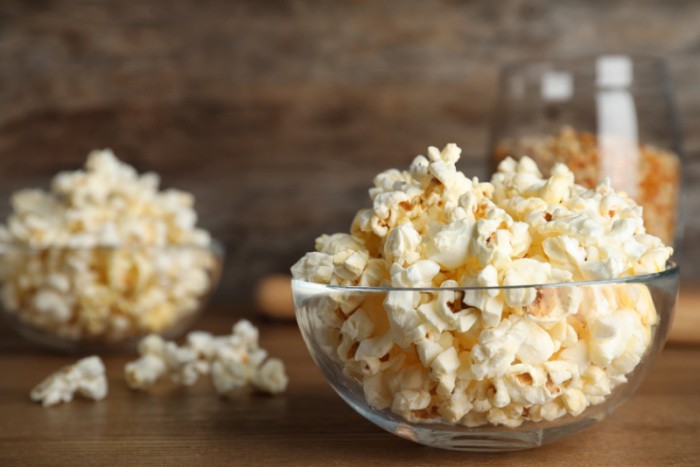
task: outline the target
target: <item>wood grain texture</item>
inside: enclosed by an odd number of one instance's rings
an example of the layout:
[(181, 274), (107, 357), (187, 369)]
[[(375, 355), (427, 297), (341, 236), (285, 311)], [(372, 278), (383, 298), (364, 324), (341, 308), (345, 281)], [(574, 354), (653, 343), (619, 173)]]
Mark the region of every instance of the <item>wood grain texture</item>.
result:
[(461, 169), (482, 177), (487, 173), (486, 152), (489, 122), (500, 64), (517, 59), (600, 52), (654, 53), (668, 57), (685, 136), (686, 162), (686, 230), (682, 267), (685, 279), (700, 278), (700, 91), (695, 83), (700, 70), (700, 4), (689, 0), (636, 2), (520, 1), (345, 1), (333, 2), (278, 0), (268, 2), (211, 0), (138, 1), (54, 0), (27, 2), (0, 2), (0, 216), (7, 214), (7, 196), (18, 187), (44, 185), (55, 171), (79, 166), (92, 147), (113, 147), (119, 156), (141, 169), (161, 172), (164, 184), (189, 190), (196, 194), (202, 223), (224, 240), (230, 252), (220, 296), (249, 301), (253, 283), (265, 273), (284, 271), (311, 246), (318, 233), (345, 230), (357, 208), (367, 203), (366, 190), (374, 173), (387, 167), (407, 165), (411, 157), (429, 146), (454, 141), (466, 149)]
[(695, 344), (700, 344), (700, 288), (691, 286), (690, 284), (684, 284), (681, 287), (672, 323), (667, 340), (674, 343)]
[[(568, 439), (534, 450), (501, 454), (479, 454), (442, 451), (413, 444), (381, 430), (352, 411), (329, 387), (312, 361), (295, 326), (261, 325), (261, 341), (271, 355), (283, 357), (291, 380), (287, 393), (277, 397), (252, 397), (236, 400), (219, 399), (205, 380), (190, 388), (151, 394), (127, 390), (122, 375), (123, 364), (132, 358), (128, 355), (105, 355), (110, 394), (101, 402), (77, 401), (48, 409), (28, 401), (28, 391), (46, 375), (74, 361), (75, 357), (48, 354), (21, 341), (0, 325), (0, 366), (5, 376), (0, 381), (0, 465), (24, 466), (53, 465), (364, 465), (697, 465), (700, 448), (700, 347), (667, 347), (637, 393), (606, 420)], [(252, 310), (220, 305), (202, 319), (196, 328), (224, 334), (238, 316), (250, 314)]]

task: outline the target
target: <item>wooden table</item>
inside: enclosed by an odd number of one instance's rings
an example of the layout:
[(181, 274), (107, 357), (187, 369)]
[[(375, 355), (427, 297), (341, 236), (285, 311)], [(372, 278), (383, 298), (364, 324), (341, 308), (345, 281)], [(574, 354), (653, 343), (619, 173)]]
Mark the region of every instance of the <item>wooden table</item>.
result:
[[(154, 394), (129, 391), (123, 381), (122, 368), (132, 355), (105, 355), (110, 385), (108, 398), (100, 402), (79, 401), (47, 409), (28, 401), (28, 391), (41, 379), (58, 368), (75, 360), (73, 356), (55, 355), (41, 351), (15, 337), (4, 325), (0, 330), (0, 465), (189, 465), (369, 465), (392, 464), (421, 465), (510, 465), (520, 463), (531, 465), (697, 465), (700, 461), (700, 346), (671, 346), (665, 349), (653, 370), (636, 395), (605, 421), (563, 441), (534, 450), (500, 454), (482, 454), (445, 451), (415, 445), (383, 431), (353, 412), (329, 387), (307, 353), (296, 326), (261, 324), (262, 345), (274, 356), (283, 357), (291, 380), (287, 393), (277, 397), (252, 396), (238, 401), (217, 398), (207, 381), (190, 388)], [(217, 307), (198, 323), (197, 328), (224, 334), (243, 311), (240, 307)]]

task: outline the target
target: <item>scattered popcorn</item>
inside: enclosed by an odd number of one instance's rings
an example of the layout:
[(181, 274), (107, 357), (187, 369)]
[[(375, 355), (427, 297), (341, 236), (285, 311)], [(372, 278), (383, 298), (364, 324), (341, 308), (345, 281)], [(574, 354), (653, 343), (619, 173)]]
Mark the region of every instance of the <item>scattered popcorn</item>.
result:
[(588, 189), (574, 183), (574, 175), (564, 164), (553, 165), (550, 178), (543, 178), (536, 164), (529, 158), (503, 160), (490, 183), (467, 178), (455, 168), (461, 150), (453, 144), (440, 151), (429, 147), (428, 156), (417, 156), (407, 171), (391, 169), (378, 175), (370, 192), (372, 207), (358, 211), (349, 234), (322, 235), (316, 242), (316, 251), (303, 256), (291, 269), (295, 279), (338, 286), (386, 287), (391, 290), (362, 294), (341, 288), (301, 303), (318, 330), (321, 347), (342, 363), (345, 374), (361, 383), (367, 402), (376, 409), (388, 409), (410, 421), (455, 423), (471, 427), (488, 424), (516, 427), (526, 421), (554, 420), (568, 414), (578, 416), (589, 406), (602, 403), (635, 369), (649, 347), (658, 318), (649, 290), (641, 284), (610, 284), (567, 286), (567, 282), (611, 279), (663, 271), (673, 250), (645, 231), (641, 208), (624, 193), (613, 191), (608, 181)]
[(70, 402), (76, 393), (86, 399), (99, 400), (106, 398), (108, 388), (103, 361), (97, 356), (91, 356), (80, 360), (75, 364), (65, 367), (48, 377), (33, 389), (30, 394), (32, 401), (41, 402), (44, 407), (52, 406), (64, 402)]
[(50, 191), (28, 189), (19, 191), (12, 196), (12, 213), (0, 228), (0, 243), (3, 259), (0, 263), (1, 298), (5, 308), (12, 317), (45, 333), (63, 339), (117, 341), (150, 333), (165, 331), (193, 316), (212, 283), (212, 275), (216, 273), (216, 260), (210, 249), (212, 242), (208, 233), (197, 226), (192, 195), (176, 190), (158, 191), (159, 177), (151, 173), (140, 175), (131, 167), (117, 160), (110, 150), (90, 152), (84, 170), (60, 173), (53, 178)]
[(144, 390), (151, 387), (164, 377), (168, 377), (174, 384), (189, 386), (195, 384), (201, 376), (209, 374), (216, 391), (221, 395), (234, 395), (241, 391), (246, 391), (253, 387), (259, 391), (275, 395), (286, 391), (288, 380), (283, 362), (276, 358), (267, 358), (267, 352), (258, 346), (259, 332), (248, 320), (242, 320), (234, 325), (231, 336), (214, 336), (205, 332), (197, 331), (189, 333), (183, 346), (163, 340), (160, 336), (150, 335), (142, 339), (137, 349), (142, 357), (125, 365), (125, 376), (127, 383), (131, 388)]

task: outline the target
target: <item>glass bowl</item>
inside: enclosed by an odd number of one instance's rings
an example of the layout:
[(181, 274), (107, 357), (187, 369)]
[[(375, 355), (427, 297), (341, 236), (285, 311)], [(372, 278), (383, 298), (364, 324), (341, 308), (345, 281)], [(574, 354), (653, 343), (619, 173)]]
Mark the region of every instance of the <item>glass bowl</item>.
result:
[(203, 310), (208, 298), (218, 285), (223, 257), (223, 246), (215, 241), (209, 246), (178, 245), (166, 246), (134, 245), (95, 247), (36, 248), (11, 244), (0, 244), (0, 303), (3, 314), (12, 327), (25, 338), (47, 347), (67, 351), (101, 351), (133, 348), (140, 338), (153, 332), (168, 338), (175, 338), (185, 332)]
[[(636, 391), (663, 347), (672, 317), (679, 285), (679, 270), (671, 262), (664, 272), (615, 280), (487, 288), (416, 288), (412, 289), (333, 286), (294, 280), (292, 285), (297, 321), (310, 354), (336, 392), (359, 414), (385, 430), (421, 444), (448, 449), (474, 451), (504, 451), (538, 447), (574, 433), (603, 419)], [(500, 322), (485, 326), (481, 310), (468, 306), (489, 298), (505, 302)], [(423, 307), (433, 302), (444, 303), (444, 316), (454, 324), (447, 326)], [(529, 295), (536, 300), (526, 307), (509, 306), (507, 300)], [(410, 334), (397, 330), (412, 321), (423, 324)], [(396, 303), (413, 303), (414, 309), (400, 306)], [(456, 363), (448, 354), (459, 356)], [(425, 323), (430, 315), (432, 324)]]

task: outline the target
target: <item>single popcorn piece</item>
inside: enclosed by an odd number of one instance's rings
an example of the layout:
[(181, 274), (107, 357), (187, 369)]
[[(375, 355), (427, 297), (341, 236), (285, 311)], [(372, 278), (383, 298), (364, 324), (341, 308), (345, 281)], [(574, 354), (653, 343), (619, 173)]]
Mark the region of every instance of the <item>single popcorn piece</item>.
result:
[(71, 402), (75, 394), (90, 400), (102, 400), (107, 396), (108, 386), (104, 364), (98, 356), (91, 356), (80, 360), (74, 364), (65, 367), (48, 377), (33, 389), (30, 394), (32, 401), (41, 402), (44, 407), (52, 406), (64, 402)]
[[(341, 365), (344, 374), (360, 383), (367, 401), (374, 409), (387, 409), (412, 422), (443, 422), (471, 427), (488, 424), (516, 427), (525, 422), (552, 421), (569, 414), (577, 417), (589, 407), (604, 402), (616, 387), (625, 383), (651, 345), (658, 318), (649, 290), (642, 284), (629, 283), (567, 286), (568, 282), (612, 279), (663, 271), (673, 250), (646, 232), (640, 208), (626, 194), (613, 190), (607, 181), (588, 189), (575, 183), (573, 173), (563, 164), (554, 165), (546, 178), (530, 158), (503, 160), (489, 183), (467, 178), (455, 168), (461, 149), (450, 144), (441, 151), (431, 146), (426, 156), (417, 156), (406, 171), (391, 169), (377, 175), (370, 190), (371, 206), (356, 213), (349, 232), (320, 236), (315, 251), (304, 256), (291, 268), (295, 279), (337, 286), (385, 287), (391, 290), (361, 294), (344, 288), (301, 304), (318, 324), (323, 349)], [(239, 385), (249, 377), (244, 368), (231, 363), (224, 373), (226, 387)]]
[(175, 190), (159, 190), (159, 177), (151, 173), (139, 175), (134, 168), (119, 161), (110, 150), (90, 152), (84, 170), (60, 173), (54, 177), (49, 191), (30, 189), (18, 191), (11, 198), (12, 211), (5, 224), (0, 226), (0, 245), (5, 246), (0, 272), (2, 287), (0, 298), (13, 319), (52, 336), (70, 340), (96, 340), (117, 341), (154, 332), (162, 332), (191, 317), (200, 306), (200, 301), (210, 288), (217, 267), (209, 234), (196, 226), (197, 217), (193, 207), (194, 199), (190, 194)]
[(274, 395), (279, 394), (285, 391), (288, 384), (288, 378), (285, 372), (284, 363), (279, 359), (275, 358), (271, 358), (264, 362), (252, 377), (252, 384), (260, 391)]
[(207, 332), (195, 331), (189, 333), (183, 346), (163, 340), (159, 335), (149, 335), (141, 340), (138, 349), (141, 358), (126, 364), (124, 370), (127, 383), (133, 389), (148, 390), (166, 376), (174, 384), (188, 386), (195, 384), (201, 376), (210, 375), (215, 390), (221, 395), (228, 396), (254, 388), (261, 392), (276, 395), (286, 391), (288, 380), (283, 362), (276, 358), (267, 358), (267, 352), (259, 346), (259, 332), (248, 320), (242, 320), (234, 325), (231, 336), (214, 336)]

